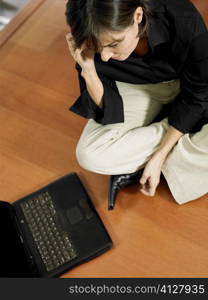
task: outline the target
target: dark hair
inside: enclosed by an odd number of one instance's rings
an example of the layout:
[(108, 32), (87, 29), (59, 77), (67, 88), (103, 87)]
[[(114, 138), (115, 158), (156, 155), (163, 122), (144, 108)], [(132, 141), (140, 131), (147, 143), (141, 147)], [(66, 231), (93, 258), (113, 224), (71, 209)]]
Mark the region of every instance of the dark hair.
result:
[(115, 31), (119, 32), (125, 29), (134, 23), (133, 17), (136, 10), (138, 6), (143, 8), (143, 17), (142, 21), (139, 26), (139, 37), (145, 34), (148, 27), (149, 19), (152, 13), (148, 4), (148, 0), (68, 0), (65, 13), (67, 22), (71, 29), (72, 36), (73, 36), (76, 48), (80, 48), (85, 41), (85, 43), (87, 48), (92, 49), (96, 52), (100, 49), (100, 45), (99, 36), (102, 31)]

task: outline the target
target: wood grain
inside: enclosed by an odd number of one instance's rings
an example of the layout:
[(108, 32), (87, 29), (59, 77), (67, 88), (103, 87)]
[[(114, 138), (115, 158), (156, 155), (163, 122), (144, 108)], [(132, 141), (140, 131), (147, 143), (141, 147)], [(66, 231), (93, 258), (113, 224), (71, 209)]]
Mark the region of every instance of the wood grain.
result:
[(0, 31), (0, 46), (1, 46), (10, 38), (12, 34), (14, 34), (17, 29), (24, 23), (45, 0), (30, 0), (17, 14), (4, 29), (5, 30)]

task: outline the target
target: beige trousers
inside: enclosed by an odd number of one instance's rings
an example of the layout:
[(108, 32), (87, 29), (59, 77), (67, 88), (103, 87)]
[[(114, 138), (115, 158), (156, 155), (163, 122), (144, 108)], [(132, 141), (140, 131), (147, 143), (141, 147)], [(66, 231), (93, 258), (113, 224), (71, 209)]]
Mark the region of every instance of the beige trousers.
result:
[[(147, 162), (158, 148), (169, 126), (166, 118), (158, 122), (150, 124), (161, 110), (163, 105), (168, 103), (174, 100), (180, 90), (180, 80), (173, 80), (168, 82), (163, 82), (155, 84), (130, 84), (116, 81), (119, 92), (122, 97), (124, 109), (124, 123), (120, 123), (105, 125), (99, 124), (92, 119), (88, 121), (82, 133), (76, 148), (76, 156), (80, 166), (88, 170), (96, 173), (110, 175), (131, 173), (144, 167)], [(174, 198), (178, 204), (182, 204), (200, 197), (208, 192), (208, 123), (200, 131), (194, 134), (184, 134), (169, 154), (162, 168), (162, 172), (168, 184)]]

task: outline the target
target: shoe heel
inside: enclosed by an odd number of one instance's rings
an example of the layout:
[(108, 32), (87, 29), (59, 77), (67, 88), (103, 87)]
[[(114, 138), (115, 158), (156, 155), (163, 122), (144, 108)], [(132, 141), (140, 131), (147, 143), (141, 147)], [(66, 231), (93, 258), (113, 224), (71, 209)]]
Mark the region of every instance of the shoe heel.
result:
[(120, 190), (126, 186), (133, 184), (137, 184), (139, 181), (139, 177), (142, 175), (143, 169), (141, 169), (137, 171), (129, 174), (112, 175), (111, 174), (109, 183), (108, 200), (108, 210), (110, 210), (114, 209), (117, 194), (119, 191)]
[(115, 198), (112, 202), (112, 199), (109, 199), (108, 202), (108, 210), (113, 210), (115, 205)]
[(111, 188), (109, 188), (108, 201), (108, 210), (113, 210), (115, 205), (116, 199), (116, 194), (117, 194), (115, 190)]
[(117, 188), (115, 188), (113, 184), (114, 178), (114, 176), (110, 176), (109, 188), (108, 195), (108, 210), (113, 210), (115, 205), (117, 192), (118, 192)]

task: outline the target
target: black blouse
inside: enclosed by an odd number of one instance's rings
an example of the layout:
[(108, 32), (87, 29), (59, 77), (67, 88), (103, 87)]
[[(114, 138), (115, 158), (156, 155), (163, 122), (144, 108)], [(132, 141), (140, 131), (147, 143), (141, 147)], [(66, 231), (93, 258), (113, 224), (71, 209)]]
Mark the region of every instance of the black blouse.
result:
[(107, 62), (102, 61), (99, 53), (95, 53), (95, 66), (98, 75), (103, 84), (104, 92), (102, 100), (103, 104), (102, 110), (99, 106), (98, 107), (88, 93), (84, 79), (81, 75), (81, 67), (76, 63), (76, 68), (78, 72), (81, 95), (69, 109), (69, 110), (86, 118), (91, 118), (102, 125), (124, 122), (123, 103), (117, 87), (115, 81), (137, 84), (157, 83), (179, 78), (181, 83), (181, 91), (171, 105), (167, 115), (169, 124), (183, 133), (194, 132), (198, 124), (202, 125), (208, 122), (208, 32), (204, 22), (201, 16), (193, 4), (188, 0), (151, 0), (150, 2), (154, 15), (150, 20), (150, 24), (147, 33), (148, 42), (150, 47), (148, 52), (145, 56), (139, 57), (134, 51), (125, 61), (119, 61), (111, 59)]

